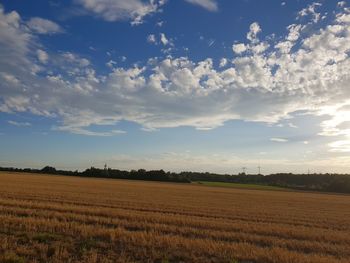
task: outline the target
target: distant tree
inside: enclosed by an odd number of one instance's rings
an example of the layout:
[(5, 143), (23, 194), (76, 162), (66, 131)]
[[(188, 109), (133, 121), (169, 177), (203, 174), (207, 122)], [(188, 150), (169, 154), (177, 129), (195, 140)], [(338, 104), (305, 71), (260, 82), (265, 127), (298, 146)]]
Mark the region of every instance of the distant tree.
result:
[(46, 166), (40, 170), (42, 171), (40, 172), (50, 174), (54, 174), (56, 173), (56, 169), (54, 167), (48, 166)]
[(89, 168), (82, 172), (77, 171), (56, 170), (54, 167), (46, 166), (40, 170), (36, 169), (26, 168), (0, 167), (0, 171), (7, 171), (33, 173), (42, 173), (59, 175), (104, 178), (129, 179), (134, 180), (145, 180), (189, 183), (193, 181), (229, 182), (234, 183), (259, 184), (278, 186), (302, 190), (323, 191), (346, 193), (350, 193), (350, 174), (302, 174), (282, 173), (266, 175), (247, 174), (241, 173), (237, 175), (219, 174), (204, 172), (196, 172), (184, 171), (179, 173), (169, 172), (162, 170), (155, 170), (147, 171), (143, 169), (127, 171), (108, 168), (106, 164), (103, 170), (93, 167)]

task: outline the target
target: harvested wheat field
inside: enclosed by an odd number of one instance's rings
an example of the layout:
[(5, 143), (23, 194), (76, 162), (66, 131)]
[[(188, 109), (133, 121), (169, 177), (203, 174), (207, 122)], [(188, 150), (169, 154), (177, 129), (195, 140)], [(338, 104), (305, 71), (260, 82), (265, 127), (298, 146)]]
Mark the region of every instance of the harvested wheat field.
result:
[(310, 262), (325, 263), (350, 261), (350, 196), (343, 195), (240, 189), (212, 187), (198, 185), (84, 178), (12, 173), (2, 172), (0, 178), (0, 262), (249, 262)]

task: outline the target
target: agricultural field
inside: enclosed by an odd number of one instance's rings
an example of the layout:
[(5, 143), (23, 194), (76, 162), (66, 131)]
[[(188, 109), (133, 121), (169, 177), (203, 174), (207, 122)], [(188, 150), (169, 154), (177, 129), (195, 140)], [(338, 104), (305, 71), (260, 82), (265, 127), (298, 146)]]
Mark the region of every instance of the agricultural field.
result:
[(0, 262), (175, 262), (261, 262), (265, 263), (304, 262), (326, 263), (350, 261), (350, 196), (286, 191), (277, 191), (208, 186), (196, 184), (183, 184), (88, 178), (12, 173), (1, 172), (0, 177)]
[(203, 181), (198, 181), (193, 183), (207, 186), (222, 187), (236, 188), (241, 189), (246, 189), (265, 190), (272, 190), (283, 191), (287, 191), (290, 189), (274, 186), (265, 185), (253, 184), (243, 184), (239, 183), (219, 182), (215, 182)]

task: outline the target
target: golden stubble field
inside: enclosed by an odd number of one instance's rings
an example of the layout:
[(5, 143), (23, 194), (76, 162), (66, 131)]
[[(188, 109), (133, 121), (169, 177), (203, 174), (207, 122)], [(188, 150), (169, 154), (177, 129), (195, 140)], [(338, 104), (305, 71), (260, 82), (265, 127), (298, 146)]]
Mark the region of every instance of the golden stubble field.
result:
[(58, 176), (11, 173), (0, 172), (0, 262), (246, 262), (274, 262), (278, 263), (291, 262), (313, 262), (317, 263), (350, 262), (350, 196), (310, 193), (238, 189), (179, 184), (120, 180), (94, 179)]

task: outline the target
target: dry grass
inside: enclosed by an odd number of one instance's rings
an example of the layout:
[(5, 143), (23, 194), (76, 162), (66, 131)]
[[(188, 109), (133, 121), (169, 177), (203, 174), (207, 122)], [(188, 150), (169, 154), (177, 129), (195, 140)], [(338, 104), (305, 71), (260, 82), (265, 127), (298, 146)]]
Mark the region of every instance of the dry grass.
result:
[(118, 180), (94, 179), (9, 173), (0, 173), (0, 262), (249, 262), (279, 263), (288, 262), (313, 262), (317, 263), (350, 262), (350, 196), (322, 194), (206, 187), (207, 186)]

